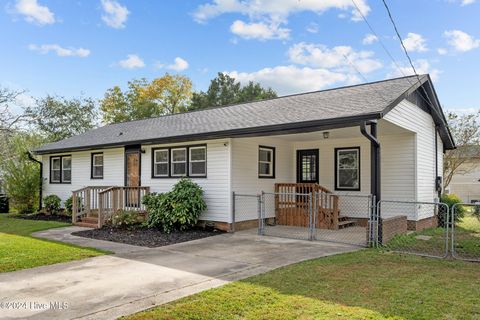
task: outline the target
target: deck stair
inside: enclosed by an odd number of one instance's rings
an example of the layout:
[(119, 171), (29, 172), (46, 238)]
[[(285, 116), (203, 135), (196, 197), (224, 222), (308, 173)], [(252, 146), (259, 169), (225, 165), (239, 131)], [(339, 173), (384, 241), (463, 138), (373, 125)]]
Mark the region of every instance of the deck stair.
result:
[(338, 219), (338, 229), (344, 229), (350, 227), (352, 227), (356, 225), (356, 222), (348, 219), (348, 217), (344, 216), (339, 216)]

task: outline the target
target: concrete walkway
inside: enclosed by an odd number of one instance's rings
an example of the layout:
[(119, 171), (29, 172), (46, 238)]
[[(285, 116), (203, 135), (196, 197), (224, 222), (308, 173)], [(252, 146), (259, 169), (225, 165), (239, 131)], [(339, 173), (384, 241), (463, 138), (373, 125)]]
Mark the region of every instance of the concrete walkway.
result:
[[(119, 247), (124, 245), (108, 243), (109, 247), (105, 247), (104, 241), (88, 240), (82, 245), (95, 246), (100, 244), (100, 248), (118, 252), (114, 255), (110, 255), (7, 273), (0, 274), (0, 302), (24, 302), (28, 304), (16, 310), (2, 308), (0, 312), (1, 319), (111, 319), (130, 314), (214, 287), (300, 261), (340, 253), (359, 250), (356, 246), (285, 239), (255, 235), (255, 231), (243, 231), (232, 234), (224, 234), (188, 242), (158, 248), (134, 250), (133, 246)], [(83, 244), (75, 241), (84, 241), (68, 234), (71, 228), (54, 229), (55, 240), (62, 238), (70, 243)], [(64, 309), (45, 309), (41, 303), (48, 305), (54, 302), (65, 303)], [(37, 303), (37, 310), (32, 309), (32, 303)]]

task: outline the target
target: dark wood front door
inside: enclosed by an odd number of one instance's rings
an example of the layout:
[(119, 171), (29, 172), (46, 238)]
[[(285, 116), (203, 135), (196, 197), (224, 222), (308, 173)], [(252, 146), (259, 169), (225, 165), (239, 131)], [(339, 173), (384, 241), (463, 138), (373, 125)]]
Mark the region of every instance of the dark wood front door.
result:
[[(141, 174), (140, 168), (141, 164), (140, 154), (140, 150), (126, 150), (125, 155), (125, 187), (139, 187), (141, 184), (140, 174)], [(126, 188), (125, 193), (126, 206), (130, 207), (137, 207), (140, 205), (139, 188)]]
[(297, 183), (319, 183), (319, 164), (318, 160), (319, 156), (319, 149), (310, 149), (308, 150), (297, 150)]

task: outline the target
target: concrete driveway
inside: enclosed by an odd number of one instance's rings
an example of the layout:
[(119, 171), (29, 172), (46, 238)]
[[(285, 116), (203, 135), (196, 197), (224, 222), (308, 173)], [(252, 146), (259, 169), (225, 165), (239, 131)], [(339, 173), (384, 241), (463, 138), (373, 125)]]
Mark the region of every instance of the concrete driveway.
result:
[[(0, 274), (0, 302), (16, 302), (21, 303), (15, 310), (3, 307), (0, 311), (0, 319), (113, 319), (122, 315), (130, 314), (236, 280), (271, 270), (286, 265), (305, 260), (340, 253), (359, 250), (359, 247), (323, 242), (294, 240), (263, 236), (257, 236), (254, 231), (247, 230), (233, 234), (224, 234), (180, 244), (150, 249), (130, 247), (126, 250), (118, 250), (115, 255), (103, 256), (65, 263)], [(69, 235), (68, 228), (54, 230)], [(57, 302), (58, 309), (47, 308), (50, 304)], [(82, 241), (69, 236), (71, 241)]]

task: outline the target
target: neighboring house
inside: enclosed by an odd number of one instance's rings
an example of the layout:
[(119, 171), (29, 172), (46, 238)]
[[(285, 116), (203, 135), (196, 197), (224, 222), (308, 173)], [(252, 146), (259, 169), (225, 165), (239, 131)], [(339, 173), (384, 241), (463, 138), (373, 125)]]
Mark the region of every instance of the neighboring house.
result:
[(468, 159), (463, 163), (455, 173), (447, 189), (447, 193), (455, 194), (460, 197), (463, 201), (467, 203), (480, 202), (480, 160), (479, 153), (480, 146), (469, 146), (472, 152), (467, 152)]
[[(34, 151), (43, 160), (44, 195), (55, 194), (65, 201), (75, 190), (91, 186), (100, 186), (94, 190), (103, 190), (108, 186), (118, 186), (119, 191), (100, 201), (109, 202), (108, 207), (119, 207), (110, 203), (122, 203), (122, 207), (134, 207), (145, 192), (164, 192), (169, 190), (181, 176), (189, 176), (203, 188), (208, 210), (201, 216), (202, 220), (214, 222), (218, 228), (228, 229), (232, 219), (232, 192), (251, 194), (274, 191), (275, 183), (311, 183), (319, 184), (337, 194), (375, 194), (376, 198), (432, 202), (437, 198), (436, 177), (442, 175), (443, 150), (455, 147), (429, 75), (423, 75), (418, 78), (413, 76), (339, 88), (293, 95), (260, 101), (109, 125), (57, 142), (45, 145)], [(98, 206), (99, 196), (90, 188), (87, 195), (83, 189), (78, 197), (87, 198), (89, 206)], [(402, 212), (417, 220), (429, 218)], [(257, 219), (253, 212), (249, 219)]]

